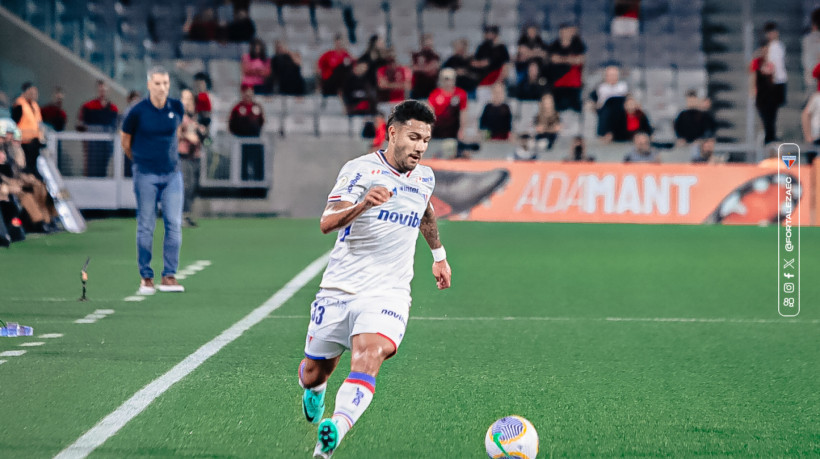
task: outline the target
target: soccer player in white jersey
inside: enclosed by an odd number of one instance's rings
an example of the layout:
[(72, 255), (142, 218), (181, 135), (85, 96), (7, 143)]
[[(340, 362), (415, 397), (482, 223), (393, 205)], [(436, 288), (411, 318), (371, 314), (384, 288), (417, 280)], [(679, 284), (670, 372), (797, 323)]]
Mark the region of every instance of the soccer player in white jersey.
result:
[[(430, 107), (416, 100), (407, 100), (395, 106), (388, 119), (388, 148), (351, 160), (341, 169), (320, 222), (321, 231), (326, 234), (338, 230), (338, 236), (311, 310), (311, 321), (308, 328), (303, 361), (299, 365), (299, 383), (305, 389), (302, 401), (303, 413), (309, 422), (318, 423), (318, 440), (314, 453), (315, 458), (329, 458), (347, 433), (367, 408), (375, 393), (376, 377), (383, 362), (395, 354), (404, 336), (411, 302), (410, 290), (416, 241), (420, 230), (433, 253), (432, 271), (439, 289), (450, 288), (451, 272), (439, 235), (434, 211), (430, 199), (436, 182), (432, 170), (419, 163), (428, 146), (435, 117)], [(351, 371), (337, 393), (333, 416), (323, 420), (325, 391), (328, 380), (346, 349), (351, 349)]]

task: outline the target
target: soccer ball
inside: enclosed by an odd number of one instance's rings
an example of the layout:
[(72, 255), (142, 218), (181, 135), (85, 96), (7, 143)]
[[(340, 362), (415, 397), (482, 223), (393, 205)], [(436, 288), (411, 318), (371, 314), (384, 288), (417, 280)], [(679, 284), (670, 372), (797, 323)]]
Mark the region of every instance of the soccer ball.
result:
[(514, 415), (499, 419), (490, 426), (485, 437), (485, 443), (486, 451), (490, 458), (501, 458), (510, 457), (515, 458), (534, 459), (538, 453), (539, 443), (538, 435), (533, 425), (526, 419), (520, 416)]

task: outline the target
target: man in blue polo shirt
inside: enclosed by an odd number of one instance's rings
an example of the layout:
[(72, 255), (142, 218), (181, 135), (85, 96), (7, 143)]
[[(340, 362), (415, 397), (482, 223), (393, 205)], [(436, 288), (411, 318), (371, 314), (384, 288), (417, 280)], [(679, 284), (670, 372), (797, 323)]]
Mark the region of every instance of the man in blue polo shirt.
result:
[(185, 288), (176, 281), (175, 274), (177, 269), (182, 238), (181, 229), (184, 189), (179, 163), (177, 129), (183, 119), (184, 109), (180, 100), (169, 98), (170, 81), (168, 71), (161, 67), (153, 67), (148, 73), (147, 84), (150, 96), (133, 106), (123, 121), (121, 135), (122, 147), (127, 157), (132, 160), (133, 179), (137, 205), (137, 241), (138, 263), (141, 279), (139, 294), (148, 295), (155, 293), (154, 274), (150, 265), (152, 256), (153, 238), (157, 213), (157, 203), (161, 203), (165, 230), (163, 253), (164, 266), (159, 290), (165, 292), (183, 292)]

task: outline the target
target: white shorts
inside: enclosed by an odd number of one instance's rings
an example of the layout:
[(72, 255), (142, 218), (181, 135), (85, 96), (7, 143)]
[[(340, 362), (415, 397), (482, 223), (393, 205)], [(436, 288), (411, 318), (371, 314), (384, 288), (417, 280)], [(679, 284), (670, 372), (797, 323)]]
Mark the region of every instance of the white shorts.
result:
[(351, 349), (353, 336), (365, 333), (378, 334), (393, 342), (396, 352), (404, 336), (409, 315), (410, 301), (409, 297), (383, 296), (369, 296), (365, 297), (322, 290), (311, 305), (311, 320), (308, 328), (304, 353), (306, 357), (315, 360), (331, 359), (340, 355), (347, 349)]

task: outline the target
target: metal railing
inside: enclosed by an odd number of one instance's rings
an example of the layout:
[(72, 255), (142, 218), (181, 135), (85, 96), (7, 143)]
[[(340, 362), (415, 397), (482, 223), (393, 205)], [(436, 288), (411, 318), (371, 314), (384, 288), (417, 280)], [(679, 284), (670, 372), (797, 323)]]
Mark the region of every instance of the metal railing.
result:
[[(47, 146), (45, 151), (56, 163), (68, 190), (78, 208), (85, 209), (136, 209), (136, 201), (133, 190), (131, 163), (124, 155), (121, 145), (119, 133), (57, 132), (50, 131), (47, 135)], [(257, 188), (269, 189), (272, 185), (273, 134), (255, 138), (240, 138), (225, 132), (217, 132), (209, 146), (203, 148), (199, 171), (201, 188), (234, 188), (238, 189)]]

